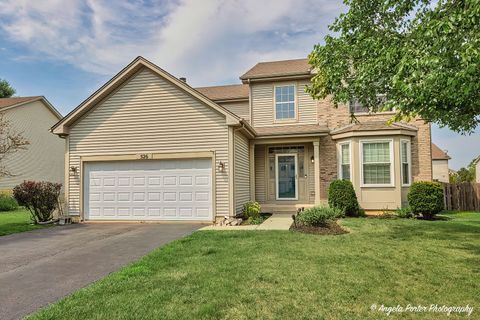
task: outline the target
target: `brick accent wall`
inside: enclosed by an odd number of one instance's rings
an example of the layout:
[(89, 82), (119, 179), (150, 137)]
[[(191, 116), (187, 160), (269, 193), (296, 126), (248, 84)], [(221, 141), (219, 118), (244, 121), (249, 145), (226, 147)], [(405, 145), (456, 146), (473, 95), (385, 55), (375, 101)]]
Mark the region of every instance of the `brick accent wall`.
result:
[[(431, 129), (429, 124), (420, 119), (416, 119), (408, 124), (419, 128), (417, 136), (412, 138), (411, 148), (412, 156), (412, 171), (413, 181), (432, 181), (431, 144)], [(337, 178), (337, 158), (335, 143), (330, 136), (321, 137), (320, 146), (320, 161), (321, 199), (326, 199), (328, 187), (331, 181)], [(337, 109), (333, 105), (328, 99), (318, 101), (318, 120), (319, 124), (328, 126), (331, 130), (342, 127), (351, 123), (350, 113), (347, 105), (339, 105)], [(392, 116), (392, 114), (377, 114), (373, 115), (357, 115), (356, 117), (359, 122), (374, 121), (388, 121)]]

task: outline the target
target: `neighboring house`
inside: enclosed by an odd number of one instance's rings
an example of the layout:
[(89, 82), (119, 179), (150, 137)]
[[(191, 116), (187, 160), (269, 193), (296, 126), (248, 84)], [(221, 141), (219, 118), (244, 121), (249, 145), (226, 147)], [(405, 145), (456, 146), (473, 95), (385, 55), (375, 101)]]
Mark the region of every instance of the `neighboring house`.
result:
[(448, 162), (451, 158), (446, 152), (439, 148), (436, 144), (432, 143), (432, 168), (433, 180), (448, 183), (449, 181), (449, 171)]
[(5, 119), (9, 121), (13, 130), (18, 133), (21, 133), (29, 142), (25, 150), (20, 150), (6, 157), (2, 160), (2, 164), (13, 176), (0, 177), (0, 190), (6, 190), (11, 189), (25, 180), (48, 181), (62, 183), (64, 182), (64, 164), (65, 146), (63, 142), (49, 132), (49, 129), (62, 118), (61, 114), (51, 105), (45, 97), (39, 96), (25, 97), (0, 98), (0, 112), (4, 114)]
[(475, 181), (478, 183), (480, 183), (480, 156), (478, 156), (474, 162), (476, 174)]
[(306, 59), (259, 63), (241, 77), (243, 84), (213, 87), (193, 88), (142, 57), (138, 57), (52, 128), (53, 132), (66, 140), (69, 175), (67, 182), (69, 213), (85, 220), (194, 220), (213, 221), (216, 217), (239, 214), (247, 200), (259, 201), (264, 211), (279, 212), (292, 212), (297, 208), (326, 204), (329, 183), (338, 177), (352, 181), (362, 207), (369, 210), (394, 209), (406, 203), (406, 195), (412, 180), (432, 180), (430, 124), (418, 119), (408, 124), (396, 123), (390, 126), (385, 124), (392, 112), (371, 115), (357, 104), (352, 104), (358, 123), (351, 124), (349, 107), (341, 104), (337, 110), (328, 100), (315, 101), (303, 90), (313, 76)]

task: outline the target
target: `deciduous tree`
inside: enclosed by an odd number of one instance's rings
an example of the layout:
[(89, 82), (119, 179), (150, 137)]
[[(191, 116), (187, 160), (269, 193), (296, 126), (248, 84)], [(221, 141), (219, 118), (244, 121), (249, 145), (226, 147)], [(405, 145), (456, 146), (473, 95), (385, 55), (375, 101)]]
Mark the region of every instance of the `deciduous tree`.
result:
[(3, 113), (0, 113), (0, 177), (7, 176), (11, 176), (16, 173), (10, 171), (4, 164), (6, 158), (20, 150), (26, 149), (29, 142), (21, 133), (17, 132), (11, 125), (10, 121), (6, 119)]
[(0, 98), (8, 98), (14, 95), (16, 91), (6, 80), (2, 79), (0, 79)]
[[(480, 0), (344, 0), (349, 10), (340, 15), (329, 28), (334, 34), (325, 37), (325, 44), (316, 44), (309, 57), (310, 63), (317, 72), (307, 90), (314, 98), (322, 99), (330, 95), (336, 105), (357, 99), (372, 112), (384, 108), (395, 108), (396, 112), (393, 121), (419, 116), (424, 119), (463, 133), (473, 131), (480, 122)], [(380, 94), (385, 96), (380, 103), (378, 98)]]

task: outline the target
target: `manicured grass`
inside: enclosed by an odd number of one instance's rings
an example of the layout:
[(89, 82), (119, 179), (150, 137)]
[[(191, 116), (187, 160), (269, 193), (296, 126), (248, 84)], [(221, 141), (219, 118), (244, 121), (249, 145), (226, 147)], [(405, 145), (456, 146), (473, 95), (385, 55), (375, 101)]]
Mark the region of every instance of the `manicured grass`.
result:
[[(475, 308), (471, 318), (480, 318), (480, 306), (478, 299), (480, 288), (480, 213), (447, 214), (449, 221), (433, 221), (361, 218), (341, 220), (341, 224), (351, 230), (349, 234), (333, 236), (323, 236), (277, 231), (201, 231), (159, 249), (137, 262), (74, 294), (33, 316), (34, 319), (321, 319), (359, 319), (386, 318), (385, 314), (370, 311), (371, 304), (393, 306), (410, 304), (464, 306), (468, 304)], [(433, 319), (446, 318), (446, 314), (424, 313), (421, 318)], [(415, 318), (420, 314), (405, 313), (394, 317)]]
[(45, 227), (40, 225), (33, 225), (30, 219), (30, 214), (26, 208), (20, 208), (14, 211), (4, 212), (0, 212), (0, 236), (37, 229)]

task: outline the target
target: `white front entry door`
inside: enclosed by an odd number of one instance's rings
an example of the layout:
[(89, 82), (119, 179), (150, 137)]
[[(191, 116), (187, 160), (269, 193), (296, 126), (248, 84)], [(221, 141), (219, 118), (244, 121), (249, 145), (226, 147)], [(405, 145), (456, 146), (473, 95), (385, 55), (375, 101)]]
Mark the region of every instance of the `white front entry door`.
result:
[(86, 162), (84, 168), (84, 219), (89, 220), (198, 220), (213, 221), (212, 194), (212, 170), (211, 159), (176, 159), (174, 160), (146, 160), (128, 161)]

